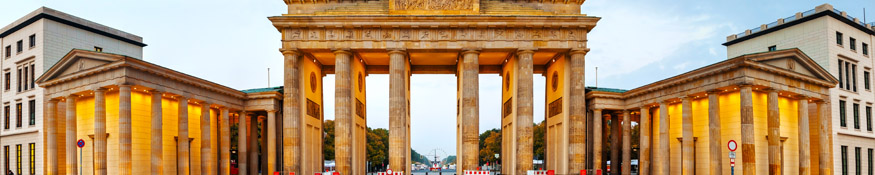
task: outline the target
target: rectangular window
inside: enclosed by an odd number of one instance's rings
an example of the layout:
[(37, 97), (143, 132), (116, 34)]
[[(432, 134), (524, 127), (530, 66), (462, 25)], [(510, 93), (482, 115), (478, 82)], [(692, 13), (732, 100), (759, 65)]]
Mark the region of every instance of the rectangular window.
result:
[(864, 55), (868, 55), (868, 44), (864, 42), (863, 44), (862, 42), (862, 52)]
[(9, 149), (11, 148), (7, 145), (5, 146), (4, 147), (4, 173), (10, 171), (11, 171), (10, 166), (10, 159), (9, 155), (10, 151)]
[(856, 51), (856, 39), (852, 37), (850, 37), (849, 40), (850, 48), (852, 51)]
[(839, 61), (838, 59), (838, 75), (839, 83), (838, 83), (840, 88), (844, 88), (844, 85), (843, 80), (844, 82), (843, 75), (843, 69), (844, 61), (840, 59)]
[(31, 175), (35, 175), (36, 174), (35, 165), (35, 155), (36, 157), (35, 148), (35, 143), (29, 143), (29, 171)]
[(870, 106), (866, 106), (865, 110), (866, 114), (867, 126), (867, 131), (873, 131), (872, 124), (872, 107)]
[(28, 114), (29, 118), (29, 124), (30, 126), (34, 126), (36, 123), (36, 101), (32, 99), (28, 102), (29, 112)]
[(17, 92), (21, 92), (22, 90), (21, 83), (22, 79), (21, 74), (22, 74), (22, 70), (20, 69), (21, 68), (17, 69)]
[(95, 52), (103, 52), (103, 48), (95, 46), (94, 49)]
[(857, 84), (856, 79), (857, 81), (856, 72), (856, 64), (852, 64), (851, 67), (851, 74), (852, 79), (849, 79), (853, 82), (852, 85), (852, 90), (853, 92), (857, 92)]
[(16, 44), (17, 48), (16, 49), (17, 53), (21, 53), (23, 50), (23, 40), (19, 40), (19, 42), (18, 40)]
[(843, 40), (843, 34), (839, 32), (836, 32), (836, 44), (842, 46), (840, 45), (844, 45), (843, 44), (842, 38)]
[(869, 71), (864, 71), (864, 78), (863, 76), (864, 80), (864, 87), (866, 90), (870, 90), (870, 75)]
[(850, 82), (852, 81), (850, 77), (850, 64), (849, 62), (845, 62), (845, 78), (846, 82), (845, 86), (846, 90), (851, 90), (851, 86)]
[(844, 175), (848, 175), (848, 154), (847, 146), (841, 146), (841, 174)]
[(7, 58), (11, 56), (11, 51), (12, 53), (11, 46), (12, 45), (9, 45), (5, 47), (5, 57)]
[(11, 117), (10, 106), (5, 106), (4, 109), (4, 129), (9, 129), (11, 124), (10, 117)]
[(5, 72), (4, 78), (5, 84), (5, 90), (10, 90), (11, 86), (11, 72)]
[(16, 147), (16, 174), (21, 174), (22, 170), (22, 146), (21, 144), (17, 144)]
[(768, 47), (768, 51), (772, 52), (770, 51), (776, 51), (777, 49), (776, 50), (776, 45), (773, 45)]
[(28, 81), (29, 67), (25, 66), (23, 69), (23, 75), (22, 73), (24, 83), (23, 84), (23, 90), (26, 91), (27, 91), (29, 87), (28, 84), (29, 84)]
[(840, 100), (839, 102), (840, 120), (840, 126), (843, 127), (847, 127), (846, 118), (846, 103), (844, 100)]
[(31, 64), (30, 67), (30, 83), (31, 89), (35, 88), (35, 64)]
[(861, 175), (861, 148), (859, 147), (855, 147), (855, 165), (856, 175)]
[(36, 35), (34, 34), (32, 35), (30, 35), (29, 38), (29, 47), (31, 48), (35, 47), (36, 43)]
[(872, 175), (875, 174), (875, 172), (873, 172), (873, 152), (875, 152), (872, 148), (869, 148), (868, 151), (868, 175)]
[(16, 106), (16, 127), (22, 127), (22, 103), (17, 103)]
[(860, 129), (859, 118), (859, 113), (860, 107), (858, 103), (854, 103), (853, 106), (853, 111), (854, 129)]

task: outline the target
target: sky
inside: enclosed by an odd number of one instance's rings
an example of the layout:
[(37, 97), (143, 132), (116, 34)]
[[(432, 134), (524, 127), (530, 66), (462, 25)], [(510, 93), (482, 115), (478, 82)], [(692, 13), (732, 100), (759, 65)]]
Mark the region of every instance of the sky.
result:
[[(185, 73), (237, 89), (248, 89), (282, 85), (282, 56), (278, 50), (280, 46), (280, 34), (266, 17), (284, 14), (287, 8), (282, 0), (153, 0), (145, 1), (123, 0), (85, 0), (67, 1), (30, 0), (4, 2), (0, 7), (0, 25), (6, 25), (40, 7), (45, 6), (143, 37), (148, 46), (144, 48), (144, 60)], [(680, 0), (664, 1), (642, 0), (588, 0), (582, 6), (581, 13), (602, 18), (588, 36), (588, 46), (591, 50), (586, 57), (586, 85), (625, 89), (631, 89), (726, 59), (726, 49), (722, 44), (727, 36), (801, 12), (827, 2), (852, 16), (863, 18), (863, 8), (868, 9), (867, 22), (875, 21), (875, 0), (859, 0), (817, 1), (811, 0), (776, 0), (770, 1), (748, 0), (723, 1)], [(413, 75), (411, 82), (411, 140), (412, 148), (425, 155), (437, 154), (442, 156), (455, 154), (455, 97), (456, 81), (454, 75)], [(388, 75), (371, 75), (366, 78), (368, 126), (372, 128), (388, 128)], [(498, 75), (480, 75), (480, 132), (500, 127), (500, 79)], [(544, 120), (544, 77), (537, 74), (534, 78), (534, 122)], [(324, 109), (326, 119), (333, 119), (334, 75), (327, 75), (325, 79)]]

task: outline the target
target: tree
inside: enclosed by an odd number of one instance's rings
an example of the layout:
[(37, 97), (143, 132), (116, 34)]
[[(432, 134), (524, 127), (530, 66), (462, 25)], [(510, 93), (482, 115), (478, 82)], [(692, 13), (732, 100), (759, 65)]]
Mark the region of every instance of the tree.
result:
[(382, 128), (372, 129), (368, 127), (367, 130), (368, 131), (366, 136), (367, 140), (367, 147), (366, 158), (368, 162), (371, 162), (371, 167), (368, 169), (373, 169), (382, 170), (388, 162), (388, 130)]
[(479, 157), (481, 165), (488, 162), (498, 162), (502, 159), (495, 157), (495, 154), (500, 154), (501, 150), (501, 131), (497, 129), (494, 129), (486, 131), (480, 135), (480, 148)]
[(446, 164), (444, 165), (451, 164), (455, 164), (456, 162), (456, 156), (454, 155), (452, 155), (447, 157), (442, 160), (442, 164)]
[(545, 126), (546, 120), (534, 125), (533, 128), (533, 158), (537, 160), (545, 160), (545, 153), (546, 149), (545, 144), (545, 138), (546, 128)]
[(334, 121), (332, 120), (326, 120), (323, 124), (323, 128), (325, 133), (325, 137), (323, 139), (324, 144), (323, 145), (323, 156), (324, 160), (333, 160), (335, 159), (334, 142)]

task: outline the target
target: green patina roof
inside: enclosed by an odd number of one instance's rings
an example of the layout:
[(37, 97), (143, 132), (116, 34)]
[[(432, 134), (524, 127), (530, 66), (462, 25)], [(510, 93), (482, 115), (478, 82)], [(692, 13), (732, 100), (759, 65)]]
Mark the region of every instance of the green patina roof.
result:
[(586, 90), (589, 91), (593, 91), (608, 92), (619, 93), (623, 93), (627, 91), (627, 90), (611, 88), (597, 87), (586, 87)]
[(283, 86), (276, 86), (278, 87), (274, 87), (260, 88), (252, 89), (242, 90), (242, 92), (247, 93), (251, 93), (268, 92), (278, 92), (282, 93), (283, 89)]

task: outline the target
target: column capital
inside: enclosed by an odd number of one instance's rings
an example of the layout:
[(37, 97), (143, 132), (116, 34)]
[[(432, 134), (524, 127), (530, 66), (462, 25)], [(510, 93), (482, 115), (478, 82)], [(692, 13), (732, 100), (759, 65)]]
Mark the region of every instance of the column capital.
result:
[(768, 88), (764, 88), (763, 90), (767, 92), (771, 92), (769, 93), (773, 92), (777, 93), (780, 92), (780, 89), (770, 87)]
[(95, 92), (103, 92), (107, 91), (107, 88), (102, 87), (98, 87), (92, 90)]
[(652, 105), (644, 104), (646, 105), (641, 105), (640, 108), (642, 109), (649, 110), (650, 109)]
[(274, 113), (278, 111), (274, 109), (270, 109), (268, 110), (264, 110), (269, 113)]
[(480, 54), (480, 49), (471, 48), (467, 48), (465, 49), (460, 53), (464, 55), (465, 54)]
[(47, 101), (51, 103), (56, 103), (60, 101), (61, 100), (56, 98), (52, 98)]
[(392, 49), (388, 49), (388, 54), (407, 54), (407, 53), (406, 49), (400, 48), (394, 48)]
[(154, 95), (155, 94), (161, 95), (165, 92), (164, 91), (156, 89), (154, 89), (146, 91)]
[(284, 55), (300, 55), (302, 53), (301, 51), (297, 49), (285, 48), (280, 48), (279, 51)]
[(523, 54), (534, 54), (534, 53), (536, 49), (527, 49), (529, 48), (524, 49), (520, 48), (522, 49), (519, 49), (516, 51), (518, 55)]
[(577, 49), (573, 49), (569, 51), (569, 54), (587, 54), (590, 50), (590, 48), (575, 48)]
[(735, 86), (737, 86), (740, 88), (747, 87), (751, 87), (754, 85), (746, 82), (741, 82), (743, 83), (739, 83)]
[(596, 112), (600, 112), (604, 109), (599, 108), (595, 108), (593, 109), (592, 110), (592, 111)]
[(352, 52), (347, 49), (332, 49), (332, 53), (336, 55), (339, 54), (353, 55), (352, 54)]
[(714, 88), (716, 89), (709, 89), (705, 91), (708, 95), (717, 94), (724, 92), (726, 91), (724, 90), (718, 89)]
[(126, 83), (121, 83), (117, 85), (117, 86), (121, 88), (122, 87), (129, 87), (129, 89), (132, 85), (133, 87), (133, 85)]

